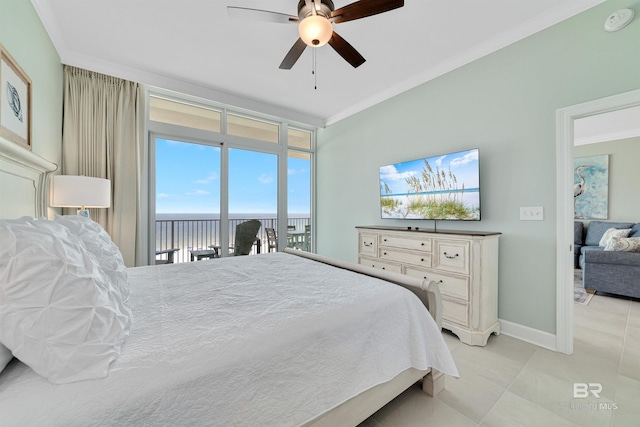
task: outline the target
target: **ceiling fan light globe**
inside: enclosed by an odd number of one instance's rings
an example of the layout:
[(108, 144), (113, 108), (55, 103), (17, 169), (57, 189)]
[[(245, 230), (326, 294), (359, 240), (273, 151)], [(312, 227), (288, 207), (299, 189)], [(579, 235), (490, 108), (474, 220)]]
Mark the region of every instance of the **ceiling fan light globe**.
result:
[(302, 20), (299, 25), (299, 33), (300, 37), (308, 46), (315, 47), (319, 47), (325, 45), (330, 40), (333, 33), (333, 28), (331, 22), (325, 17), (318, 15), (311, 15)]

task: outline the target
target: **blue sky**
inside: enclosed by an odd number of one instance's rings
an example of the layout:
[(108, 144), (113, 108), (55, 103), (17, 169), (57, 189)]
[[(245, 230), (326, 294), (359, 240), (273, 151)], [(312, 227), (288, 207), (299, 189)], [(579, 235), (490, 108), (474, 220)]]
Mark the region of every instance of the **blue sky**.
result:
[[(479, 172), (478, 149), (474, 149), (466, 151), (453, 153), (425, 158), (435, 172), (437, 166), (448, 174), (449, 169), (456, 176), (458, 183), (458, 188), (462, 188), (462, 182), (466, 189), (470, 189), (479, 188)], [(409, 192), (410, 188), (404, 179), (411, 176), (420, 177), (421, 172), (425, 166), (424, 159), (418, 159), (412, 161), (402, 162), (386, 166), (380, 167), (380, 181), (386, 183), (391, 190), (391, 194), (403, 194)], [(384, 187), (381, 185), (381, 194), (386, 194)]]
[[(220, 213), (220, 166), (221, 148), (158, 139), (156, 146), (156, 213)], [(275, 213), (277, 209), (277, 155), (237, 149), (229, 149), (229, 213)], [(289, 157), (288, 164), (289, 190), (288, 188), (289, 213), (308, 213), (310, 202), (310, 165), (308, 160)]]

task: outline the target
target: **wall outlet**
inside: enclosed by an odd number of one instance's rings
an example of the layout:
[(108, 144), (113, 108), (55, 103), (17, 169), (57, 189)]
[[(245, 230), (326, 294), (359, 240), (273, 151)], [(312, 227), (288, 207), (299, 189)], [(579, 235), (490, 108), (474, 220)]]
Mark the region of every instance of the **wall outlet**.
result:
[(544, 218), (543, 207), (520, 207), (520, 220), (543, 220)]

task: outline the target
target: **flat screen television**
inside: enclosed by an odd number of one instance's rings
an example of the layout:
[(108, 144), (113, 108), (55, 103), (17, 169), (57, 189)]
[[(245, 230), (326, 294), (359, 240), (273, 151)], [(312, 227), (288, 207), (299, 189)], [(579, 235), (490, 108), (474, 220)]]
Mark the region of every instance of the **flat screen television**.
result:
[(386, 219), (415, 219), (480, 221), (480, 190), (479, 149), (471, 149), (464, 151), (451, 153), (388, 165), (380, 167), (380, 200), (381, 218)]

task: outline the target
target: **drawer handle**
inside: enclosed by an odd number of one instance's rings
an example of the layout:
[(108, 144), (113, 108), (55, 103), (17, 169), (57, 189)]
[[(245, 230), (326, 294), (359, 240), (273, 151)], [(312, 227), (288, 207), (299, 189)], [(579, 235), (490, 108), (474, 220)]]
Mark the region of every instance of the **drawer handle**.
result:
[(421, 246), (424, 246), (426, 244), (423, 242), (422, 241)]
[(387, 253), (385, 252), (383, 252), (383, 255), (387, 255)]
[(421, 258), (421, 262), (424, 262), (425, 261), (424, 258)]
[(363, 245), (366, 247), (372, 246), (373, 243), (371, 242), (363, 242)]
[(386, 270), (386, 268), (384, 267), (382, 267), (382, 270)]
[[(442, 284), (444, 283), (443, 280), (440, 280), (436, 283), (438, 284)], [(424, 279), (427, 280), (428, 280), (428, 277), (427, 276), (423, 276)]]
[(444, 256), (449, 259), (454, 259), (460, 255), (457, 252), (455, 255), (451, 256), (447, 255), (447, 252), (444, 252)]
[(387, 242), (387, 239), (385, 238), (382, 240), (385, 242)]

